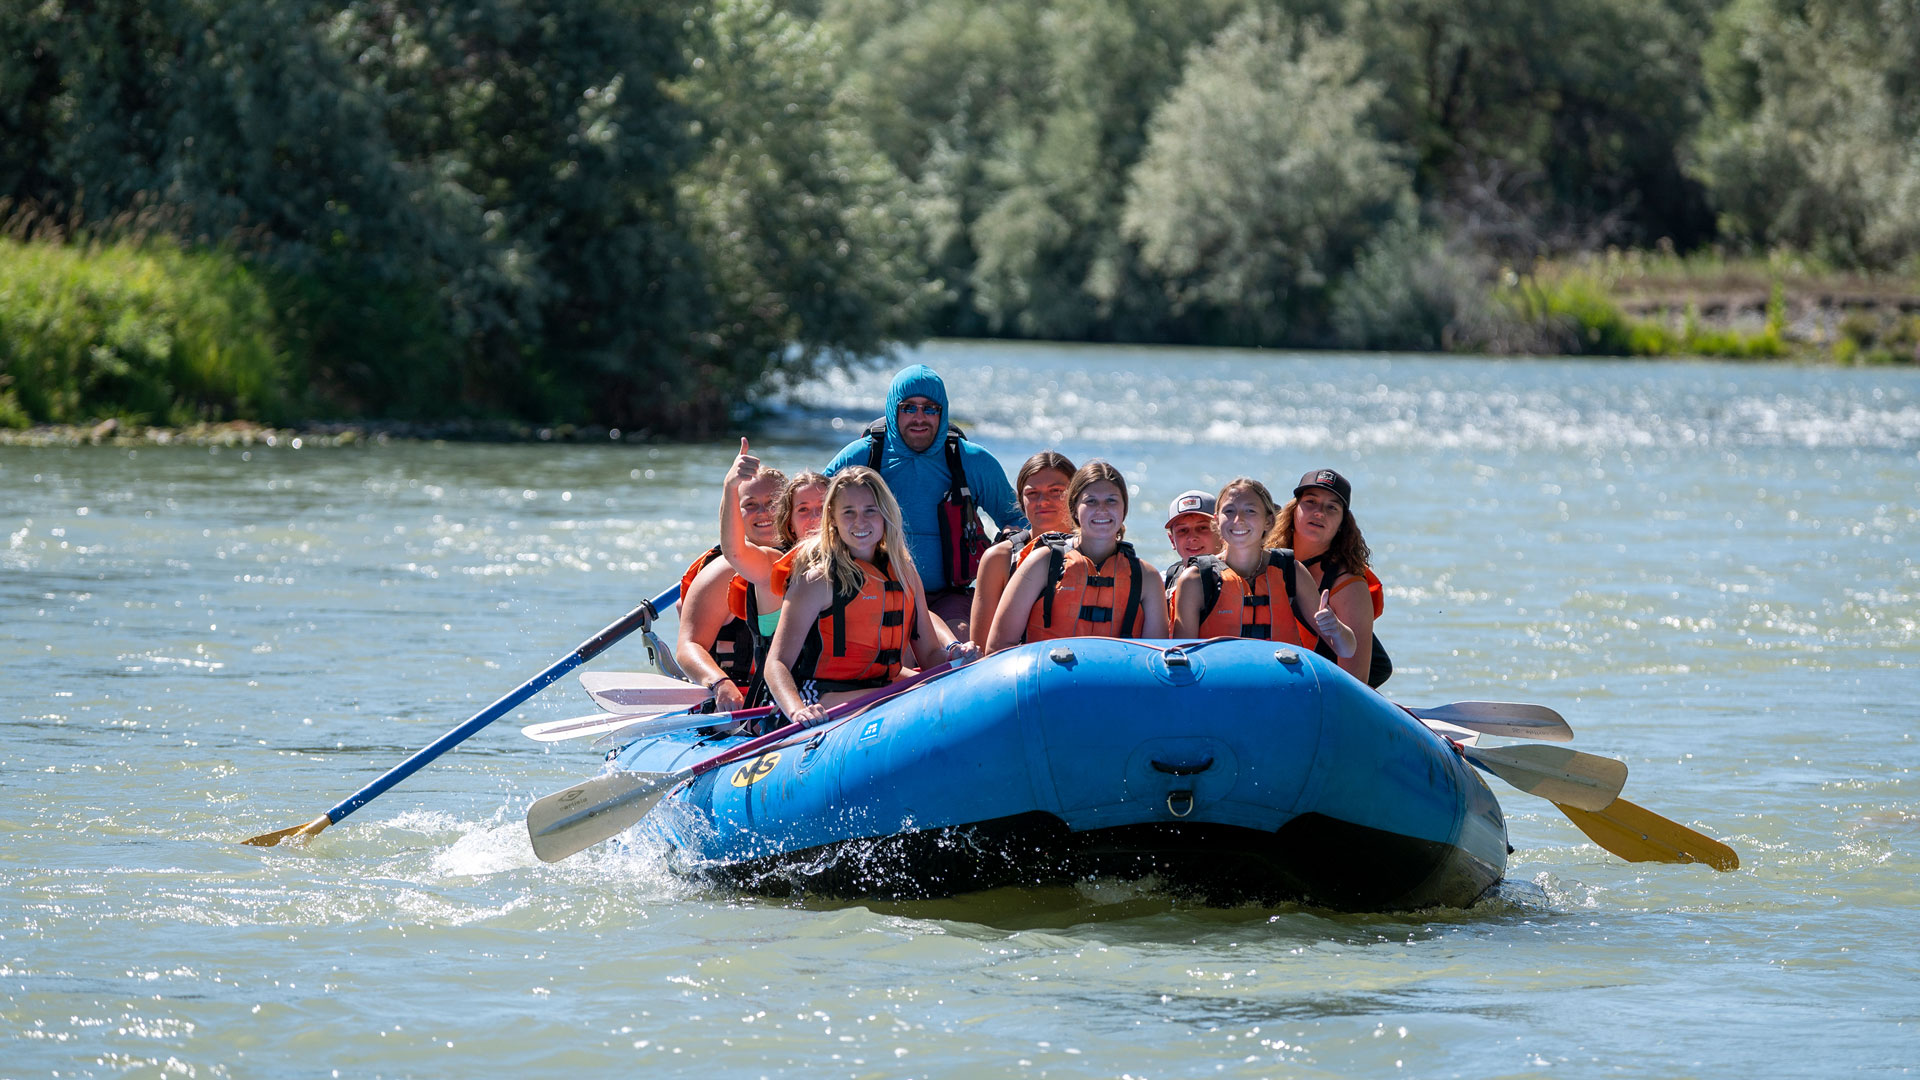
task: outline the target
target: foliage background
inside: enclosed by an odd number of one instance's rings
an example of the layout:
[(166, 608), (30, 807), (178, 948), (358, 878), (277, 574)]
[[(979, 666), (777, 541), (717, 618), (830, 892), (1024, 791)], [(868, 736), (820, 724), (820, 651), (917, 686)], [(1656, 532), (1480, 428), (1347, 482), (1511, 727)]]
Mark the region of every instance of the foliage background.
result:
[[(1691, 315), (1637, 322), (1612, 306), (1608, 271), (1540, 272), (1619, 248), (1671, 252), (1674, 273), (1727, 256), (1912, 279), (1920, 246), (1920, 0), (1237, 0), (461, 0), (8, 0), (0, 5), (0, 269), (0, 422), (120, 415), (153, 422), (240, 415), (490, 416), (693, 433), (714, 428), (761, 386), (931, 333), (1154, 342), (1506, 350), (1779, 352), (1778, 304), (1744, 337), (1699, 333)], [(1876, 349), (1904, 331), (1855, 327)]]

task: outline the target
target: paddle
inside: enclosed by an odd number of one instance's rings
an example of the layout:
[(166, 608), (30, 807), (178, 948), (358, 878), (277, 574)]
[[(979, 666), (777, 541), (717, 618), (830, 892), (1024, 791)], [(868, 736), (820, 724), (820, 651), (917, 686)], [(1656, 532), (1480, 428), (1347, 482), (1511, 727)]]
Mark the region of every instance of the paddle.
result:
[(660, 610), (678, 600), (678, 583), (654, 599), (642, 602), (639, 606), (580, 645), (575, 650), (358, 791), (308, 823), (248, 838), (242, 842), (257, 846), (275, 846), (285, 840), (304, 842), (341, 820), (571, 671), (638, 629), (648, 630)]
[(683, 679), (651, 673), (635, 672), (582, 672), (579, 678), (582, 687), (598, 706), (607, 712), (633, 712), (652, 705), (664, 708), (698, 705), (713, 695), (704, 686)]
[(604, 712), (562, 720), (531, 724), (522, 728), (522, 734), (535, 741), (555, 742), (632, 729), (639, 735), (662, 733), (688, 727), (725, 723), (729, 718), (726, 714), (688, 713), (684, 709), (645, 713), (609, 714)]
[(831, 708), (825, 716), (803, 724), (790, 724), (683, 769), (661, 774), (620, 771), (604, 774), (537, 800), (527, 814), (528, 833), (535, 853), (543, 862), (555, 862), (621, 833), (645, 816), (666, 792), (680, 783), (773, 747), (806, 730), (846, 716), (952, 670), (951, 663), (943, 663)]
[(1623, 799), (1616, 799), (1598, 811), (1584, 810), (1572, 805), (1555, 804), (1583, 832), (1603, 848), (1630, 862), (1703, 863), (1721, 872), (1736, 870), (1741, 865), (1737, 853), (1728, 845)]
[(1559, 742), (1572, 741), (1573, 733), (1565, 719), (1553, 709), (1541, 705), (1513, 702), (1463, 701), (1430, 708), (1402, 707), (1416, 718), (1446, 723), (1497, 736)]
[(1471, 763), (1527, 793), (1582, 810), (1598, 812), (1616, 800), (1627, 778), (1627, 766), (1621, 761), (1563, 748), (1532, 745), (1491, 748), (1455, 744), (1462, 755)]

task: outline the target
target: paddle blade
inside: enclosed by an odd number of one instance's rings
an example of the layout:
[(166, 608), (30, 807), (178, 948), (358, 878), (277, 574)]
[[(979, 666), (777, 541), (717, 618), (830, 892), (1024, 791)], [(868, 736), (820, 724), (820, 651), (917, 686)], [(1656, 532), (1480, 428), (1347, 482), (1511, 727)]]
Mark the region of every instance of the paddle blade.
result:
[(705, 687), (679, 679), (654, 673), (634, 672), (582, 672), (578, 678), (582, 686), (598, 706), (609, 712), (630, 713), (648, 709), (660, 710), (697, 705), (711, 697)]
[(1516, 702), (1462, 701), (1431, 708), (1407, 710), (1420, 719), (1441, 721), (1495, 736), (1557, 742), (1572, 741), (1573, 732), (1566, 720), (1554, 710), (1542, 705)]
[(534, 741), (553, 742), (598, 735), (663, 715), (666, 710), (657, 710), (650, 712), (633, 712), (622, 714), (597, 713), (563, 720), (542, 722), (523, 726), (522, 733)]
[(1560, 805), (1560, 809), (1578, 828), (1603, 848), (1630, 862), (1703, 863), (1721, 872), (1736, 870), (1740, 864), (1738, 854), (1728, 845), (1623, 799), (1616, 799), (1600, 811), (1587, 811), (1571, 805)]
[(1468, 760), (1524, 792), (1583, 810), (1599, 811), (1615, 801), (1627, 778), (1627, 766), (1621, 761), (1559, 747), (1524, 745), (1497, 748), (1463, 747), (1462, 751)]
[(671, 774), (638, 773), (622, 771), (602, 775), (536, 801), (529, 810), (527, 820), (529, 836), (536, 855), (544, 862), (555, 862), (617, 835), (640, 820), (681, 777)]
[(266, 847), (276, 846), (284, 842), (291, 842), (297, 845), (303, 845), (328, 827), (333, 822), (328, 815), (324, 814), (305, 824), (251, 837), (241, 841), (243, 844)]

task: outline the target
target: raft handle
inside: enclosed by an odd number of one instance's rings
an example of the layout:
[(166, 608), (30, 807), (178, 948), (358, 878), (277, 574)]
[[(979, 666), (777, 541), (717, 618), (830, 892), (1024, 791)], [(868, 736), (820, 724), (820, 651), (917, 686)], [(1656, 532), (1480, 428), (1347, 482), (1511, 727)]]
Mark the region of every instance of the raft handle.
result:
[(1196, 762), (1190, 763), (1181, 762), (1177, 763), (1166, 762), (1156, 759), (1151, 762), (1154, 769), (1161, 772), (1177, 776), (1195, 775), (1204, 772), (1212, 767), (1214, 760), (1213, 755), (1207, 755)]
[(1168, 669), (1179, 668), (1191, 670), (1191, 660), (1184, 651), (1176, 647), (1163, 650), (1163, 660)]
[[(1191, 814), (1194, 808), (1193, 792), (1189, 790), (1178, 790), (1167, 793), (1167, 808), (1172, 815), (1177, 818), (1183, 818)], [(1176, 800), (1180, 805), (1176, 807)]]

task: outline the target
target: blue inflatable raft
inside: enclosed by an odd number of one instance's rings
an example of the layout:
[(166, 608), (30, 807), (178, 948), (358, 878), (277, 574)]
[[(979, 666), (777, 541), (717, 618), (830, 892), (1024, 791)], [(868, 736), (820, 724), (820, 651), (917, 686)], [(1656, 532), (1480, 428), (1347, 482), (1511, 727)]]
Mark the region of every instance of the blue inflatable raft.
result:
[[(1509, 849), (1501, 809), (1482, 779), (1442, 739), (1387, 700), (1309, 651), (1253, 640), (1223, 640), (1183, 646), (1105, 639), (1067, 639), (1006, 651), (696, 779), (670, 792), (636, 828), (640, 837), (667, 844), (674, 870), (729, 887), (779, 896), (798, 890), (843, 897), (932, 898), (1000, 886), (1063, 884), (1089, 878), (1153, 879), (1161, 889), (1218, 903), (1301, 901), (1340, 909), (1378, 911), (1472, 904), (1501, 878)], [(745, 741), (684, 732), (636, 741), (611, 754), (615, 767), (644, 772), (679, 770)]]

